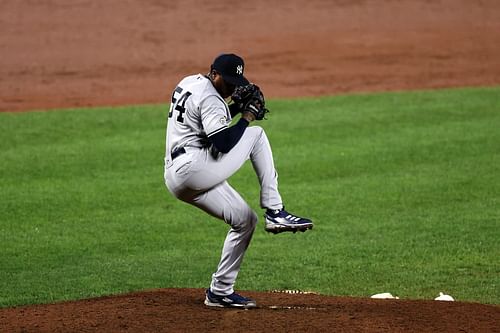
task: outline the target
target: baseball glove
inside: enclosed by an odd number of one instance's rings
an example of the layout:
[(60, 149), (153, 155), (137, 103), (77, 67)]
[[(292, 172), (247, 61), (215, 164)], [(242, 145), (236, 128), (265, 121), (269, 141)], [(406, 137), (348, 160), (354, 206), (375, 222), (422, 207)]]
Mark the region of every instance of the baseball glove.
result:
[(251, 83), (244, 86), (240, 86), (236, 88), (231, 97), (233, 101), (238, 107), (241, 112), (249, 112), (254, 115), (256, 120), (262, 120), (269, 111), (265, 106), (265, 101), (263, 93), (257, 85)]

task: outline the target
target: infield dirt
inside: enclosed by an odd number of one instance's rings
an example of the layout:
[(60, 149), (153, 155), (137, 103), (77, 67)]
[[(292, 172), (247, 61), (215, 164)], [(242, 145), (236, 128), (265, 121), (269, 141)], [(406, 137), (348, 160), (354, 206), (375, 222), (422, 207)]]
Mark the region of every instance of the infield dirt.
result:
[[(268, 98), (329, 95), (342, 93), (500, 85), (500, 2), (495, 0), (379, 1), (310, 0), (231, 2), (222, 0), (206, 1), (185, 0), (176, 2), (152, 0), (67, 1), (63, 0), (31, 1), (4, 0), (0, 4), (0, 111), (21, 111), (67, 107), (167, 103), (175, 85), (184, 75), (207, 71), (212, 59), (221, 52), (236, 52), (245, 57), (247, 78), (259, 84)], [(249, 292), (244, 294), (256, 298), (260, 307), (252, 311), (207, 309), (203, 304), (203, 289), (162, 289), (87, 300), (4, 309), (0, 309), (0, 332), (220, 332), (224, 331), (277, 332), (500, 332), (500, 308), (496, 305), (454, 302), (388, 300)]]

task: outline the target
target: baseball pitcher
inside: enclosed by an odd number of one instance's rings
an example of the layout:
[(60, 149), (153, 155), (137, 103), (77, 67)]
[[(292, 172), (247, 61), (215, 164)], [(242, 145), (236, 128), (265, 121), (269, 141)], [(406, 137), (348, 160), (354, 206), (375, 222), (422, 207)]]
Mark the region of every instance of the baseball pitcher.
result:
[[(258, 86), (250, 83), (244, 76), (244, 60), (235, 54), (222, 54), (215, 59), (207, 75), (198, 74), (185, 77), (172, 92), (166, 135), (165, 169), (164, 176), (167, 189), (177, 198), (201, 209), (207, 213), (224, 221), (231, 226), (224, 243), (221, 258), (206, 294), (205, 302), (206, 306), (249, 308), (256, 307), (256, 301), (235, 293), (233, 288), (246, 250), (249, 244), (258, 220), (257, 215), (232, 186), (226, 180), (243, 166), (245, 161), (250, 159), (260, 184), (260, 205), (265, 211), (265, 230), (272, 233), (305, 231), (313, 227), (311, 220), (294, 215), (285, 210), (278, 188), (278, 175), (274, 166), (272, 152), (267, 136), (261, 127), (248, 125), (255, 120), (263, 120), (268, 110), (265, 106), (264, 96)], [(231, 127), (232, 118), (241, 113), (240, 119)]]

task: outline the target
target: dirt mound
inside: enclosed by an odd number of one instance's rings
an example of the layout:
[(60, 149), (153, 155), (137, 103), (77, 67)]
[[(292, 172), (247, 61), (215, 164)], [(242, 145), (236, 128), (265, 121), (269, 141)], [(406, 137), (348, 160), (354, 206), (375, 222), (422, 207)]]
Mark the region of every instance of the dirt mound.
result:
[(500, 307), (496, 306), (470, 303), (434, 301), (378, 300), (361, 298), (329, 297), (320, 295), (246, 292), (245, 295), (255, 298), (258, 302), (259, 308), (251, 310), (219, 309), (207, 308), (203, 303), (204, 291), (200, 289), (161, 289), (123, 295), (45, 305), (13, 308), (0, 310), (0, 331), (5, 332), (227, 332), (235, 331), (242, 332), (496, 332), (500, 323)]

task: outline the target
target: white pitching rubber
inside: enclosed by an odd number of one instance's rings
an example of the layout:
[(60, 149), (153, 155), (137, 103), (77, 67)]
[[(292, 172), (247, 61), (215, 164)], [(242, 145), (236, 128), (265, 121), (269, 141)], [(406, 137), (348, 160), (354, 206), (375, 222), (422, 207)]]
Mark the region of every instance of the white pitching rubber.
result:
[(371, 298), (378, 299), (399, 299), (399, 297), (395, 296), (394, 296), (390, 293), (380, 293), (378, 294), (372, 295)]

